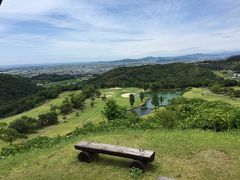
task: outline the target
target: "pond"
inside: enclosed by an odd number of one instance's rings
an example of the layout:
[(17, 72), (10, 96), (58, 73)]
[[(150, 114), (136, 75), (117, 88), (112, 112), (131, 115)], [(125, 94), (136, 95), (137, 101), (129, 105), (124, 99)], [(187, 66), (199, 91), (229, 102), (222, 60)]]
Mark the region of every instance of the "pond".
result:
[[(151, 113), (151, 112), (154, 107), (151, 102), (152, 102), (152, 99), (155, 94), (160, 98), (161, 96), (165, 99), (164, 100), (162, 103), (163, 107), (164, 105), (168, 105), (169, 100), (170, 100), (179, 96), (180, 96), (180, 92), (173, 91), (169, 91), (167, 92), (162, 92), (150, 93), (146, 93), (145, 95), (145, 99), (147, 99), (145, 104), (146, 105), (142, 107), (138, 107), (131, 110), (131, 111), (135, 111), (139, 116), (143, 116)], [(139, 98), (139, 94), (137, 94), (136, 93), (135, 98)], [(161, 105), (161, 103), (159, 100), (159, 104)]]

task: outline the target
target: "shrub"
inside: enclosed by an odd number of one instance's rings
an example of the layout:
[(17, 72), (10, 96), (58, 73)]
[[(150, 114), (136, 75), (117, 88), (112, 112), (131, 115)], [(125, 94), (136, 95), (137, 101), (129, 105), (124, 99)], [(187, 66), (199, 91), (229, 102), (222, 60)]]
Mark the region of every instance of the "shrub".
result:
[(73, 104), (67, 100), (63, 101), (63, 102), (60, 107), (60, 109), (61, 113), (65, 115), (71, 113), (73, 108)]
[(130, 174), (131, 178), (136, 179), (140, 179), (143, 175), (143, 173), (141, 169), (133, 167), (133, 168), (130, 169)]
[(172, 111), (168, 109), (161, 109), (157, 114), (157, 116), (156, 114), (158, 120), (159, 120), (162, 126), (167, 129), (170, 129), (174, 128), (176, 120), (175, 113)]
[(70, 102), (72, 103), (73, 107), (73, 108), (77, 109), (81, 109), (81, 111), (84, 107), (85, 96), (82, 94), (75, 95), (73, 94), (71, 95), (70, 96)]
[(36, 137), (36, 138), (29, 140), (25, 143), (19, 144), (13, 144), (12, 146), (4, 147), (2, 149), (0, 156), (2, 157), (6, 157), (12, 155), (14, 155), (18, 153), (22, 153), (28, 151), (36, 149), (42, 149), (51, 147), (59, 143), (63, 138), (64, 137), (49, 138), (51, 137)]
[(117, 104), (114, 100), (110, 100), (106, 103), (106, 107), (105, 105), (103, 112), (102, 110), (102, 113), (109, 121), (114, 120), (120, 118), (126, 118), (127, 112), (128, 111), (124, 108), (118, 105)]
[(39, 122), (39, 127), (43, 127), (49, 125), (57, 124), (58, 122), (58, 117), (57, 113), (53, 112), (50, 112), (45, 114), (39, 115), (39, 120), (38, 124)]
[[(205, 101), (198, 99), (187, 99), (181, 98), (175, 100), (171, 102), (169, 107), (165, 108), (175, 112), (176, 116), (176, 126), (182, 128), (200, 128), (205, 130), (208, 129), (216, 131), (222, 131), (237, 128), (239, 128), (240, 117), (240, 113), (238, 108), (230, 104), (224, 102), (218, 101), (211, 102)], [(161, 113), (159, 117), (163, 116)]]
[(9, 124), (9, 128), (15, 129), (16, 130), (20, 133), (27, 133), (32, 131), (33, 130), (38, 128), (38, 121), (36, 119), (24, 116), (23, 117), (14, 121)]

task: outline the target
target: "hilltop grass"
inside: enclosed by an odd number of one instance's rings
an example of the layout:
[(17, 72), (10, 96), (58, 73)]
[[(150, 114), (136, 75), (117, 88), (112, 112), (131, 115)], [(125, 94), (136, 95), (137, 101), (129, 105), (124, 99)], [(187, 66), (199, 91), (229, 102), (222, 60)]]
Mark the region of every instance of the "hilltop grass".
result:
[(210, 101), (217, 101), (219, 100), (224, 102), (229, 103), (236, 106), (240, 106), (240, 98), (236, 98), (222, 95), (220, 95), (213, 93), (207, 88), (192, 88), (191, 90), (183, 94), (183, 97), (188, 98), (197, 98), (204, 99)]
[(159, 176), (165, 176), (177, 179), (240, 179), (240, 131), (219, 133), (197, 130), (160, 130), (145, 131), (139, 130), (125, 130), (123, 131), (116, 131), (109, 133), (103, 133), (71, 138), (52, 148), (40, 150), (20, 154), (1, 160), (0, 167), (0, 179), (84, 179), (88, 180), (95, 179), (131, 179), (128, 166), (132, 160), (103, 155), (100, 155), (99, 159), (89, 164), (78, 162), (77, 157), (78, 152), (72, 146), (80, 140), (88, 140), (97, 142), (114, 144), (138, 148), (151, 149), (156, 151), (156, 157), (150, 169), (143, 175), (143, 179), (155, 179)]

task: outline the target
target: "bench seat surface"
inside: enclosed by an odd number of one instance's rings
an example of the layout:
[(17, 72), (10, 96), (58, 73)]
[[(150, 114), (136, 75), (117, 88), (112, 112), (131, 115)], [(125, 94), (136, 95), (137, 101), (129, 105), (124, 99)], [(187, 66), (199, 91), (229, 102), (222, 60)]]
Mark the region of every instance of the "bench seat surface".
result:
[(150, 150), (137, 149), (128, 147), (119, 146), (107, 144), (97, 143), (83, 141), (81, 142), (80, 142), (74, 146), (75, 148), (76, 149), (84, 151), (92, 151), (105, 154), (113, 155), (117, 156), (124, 157), (141, 160), (152, 162), (154, 158), (155, 154), (155, 152)]

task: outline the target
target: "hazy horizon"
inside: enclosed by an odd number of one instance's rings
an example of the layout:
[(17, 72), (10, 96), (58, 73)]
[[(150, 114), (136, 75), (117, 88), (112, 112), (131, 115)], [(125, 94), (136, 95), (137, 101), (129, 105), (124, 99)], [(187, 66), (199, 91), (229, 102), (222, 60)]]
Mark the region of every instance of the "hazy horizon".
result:
[(0, 7), (0, 65), (61, 63), (107, 61), (118, 60), (128, 58), (140, 58), (150, 56), (174, 56), (199, 53), (213, 53), (225, 51), (239, 51), (240, 47), (240, 1), (230, 0), (203, 0), (199, 1), (191, 0), (182, 0), (178, 1), (166, 0), (147, 0), (131, 1), (125, 0), (121, 1), (107, 0), (100, 1), (92, 0), (46, 0), (38, 1), (24, 0), (20, 1), (10, 0), (5, 0)]

